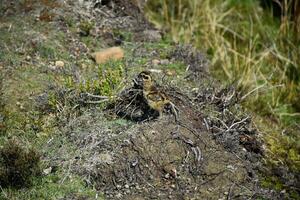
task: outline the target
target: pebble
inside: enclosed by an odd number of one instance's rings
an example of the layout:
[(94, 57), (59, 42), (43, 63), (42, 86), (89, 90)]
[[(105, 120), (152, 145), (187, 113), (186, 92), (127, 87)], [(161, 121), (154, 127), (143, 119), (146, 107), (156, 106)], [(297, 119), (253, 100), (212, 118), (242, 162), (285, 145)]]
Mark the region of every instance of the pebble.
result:
[(145, 30), (144, 32), (143, 30), (144, 39), (145, 41), (152, 42), (160, 41), (162, 38), (162, 36), (160, 32), (156, 30)]
[(160, 60), (156, 59), (153, 59), (152, 61), (152, 65), (156, 66), (160, 64)]
[(88, 66), (84, 63), (81, 64), (82, 69), (86, 69), (87, 67)]
[(166, 173), (164, 177), (167, 179), (171, 178), (170, 177), (170, 174), (168, 172), (167, 175)]
[(168, 76), (175, 76), (176, 75), (176, 71), (174, 70), (167, 69), (166, 71), (165, 69), (165, 74)]
[(170, 61), (167, 59), (164, 59), (160, 60), (160, 62), (161, 65), (166, 65), (170, 64)]
[(198, 92), (199, 90), (199, 88), (192, 88), (192, 92)]
[(124, 186), (127, 190), (129, 187), (129, 185), (127, 184)]
[(52, 167), (50, 167), (43, 170), (44, 175), (47, 175), (51, 173), (52, 169)]
[(31, 59), (31, 56), (27, 55), (29, 56), (26, 56), (25, 60), (28, 61), (32, 60)]
[(137, 185), (134, 187), (138, 190), (140, 190), (141, 189), (139, 185)]
[(64, 67), (65, 63), (62, 61), (56, 61), (55, 64), (56, 67)]

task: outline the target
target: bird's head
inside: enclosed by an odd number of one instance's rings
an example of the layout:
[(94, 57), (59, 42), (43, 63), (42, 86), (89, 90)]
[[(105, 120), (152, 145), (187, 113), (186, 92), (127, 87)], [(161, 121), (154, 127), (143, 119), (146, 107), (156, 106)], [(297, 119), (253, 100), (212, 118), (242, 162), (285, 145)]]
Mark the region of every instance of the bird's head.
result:
[(145, 89), (152, 86), (152, 79), (151, 72), (147, 71), (143, 71), (139, 73), (133, 81), (134, 81), (135, 86), (137, 86), (139, 88)]

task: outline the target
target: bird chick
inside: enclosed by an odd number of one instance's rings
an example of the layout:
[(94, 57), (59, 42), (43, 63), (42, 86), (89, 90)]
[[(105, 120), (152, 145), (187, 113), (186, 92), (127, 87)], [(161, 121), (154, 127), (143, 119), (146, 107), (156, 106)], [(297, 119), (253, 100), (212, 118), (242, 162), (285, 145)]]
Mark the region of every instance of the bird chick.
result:
[(142, 71), (134, 80), (135, 85), (141, 89), (142, 89), (144, 98), (151, 109), (158, 111), (160, 116), (161, 116), (164, 109), (167, 105), (170, 105), (175, 116), (175, 119), (177, 119), (177, 113), (175, 105), (169, 100), (165, 93), (161, 91), (157, 88), (156, 84), (151, 75), (151, 72), (147, 71)]

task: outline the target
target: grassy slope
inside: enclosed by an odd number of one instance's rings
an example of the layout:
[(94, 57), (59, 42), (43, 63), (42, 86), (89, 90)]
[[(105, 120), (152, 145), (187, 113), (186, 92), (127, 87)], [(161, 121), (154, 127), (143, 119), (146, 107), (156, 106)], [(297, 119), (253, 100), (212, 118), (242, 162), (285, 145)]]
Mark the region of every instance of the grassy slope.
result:
[[(210, 55), (212, 62), (211, 72), (225, 84), (235, 83), (244, 97), (243, 104), (255, 117), (257, 126), (262, 133), (267, 147), (266, 162), (274, 168), (283, 166), (296, 173), (300, 173), (300, 143), (299, 132), (300, 112), (299, 104), (300, 98), (300, 41), (297, 41), (292, 29), (292, 23), (285, 19), (281, 21), (272, 17), (272, 13), (268, 10), (263, 10), (257, 1), (248, 0), (244, 1), (229, 0), (223, 1), (217, 0), (199, 1), (195, 0), (189, 1), (183, 0), (179, 1), (162, 0), (158, 1), (149, 1), (147, 9), (148, 17), (160, 28), (164, 27), (174, 40), (193, 44), (205, 51)], [(278, 189), (282, 189), (282, 184), (274, 177), (270, 177), (265, 185), (276, 184)]]
[[(67, 122), (70, 118), (70, 102), (65, 102), (57, 96), (56, 89), (51, 93), (50, 88), (58, 88), (71, 89), (77, 91), (87, 91), (93, 93), (100, 93), (104, 95), (113, 95), (125, 86), (120, 83), (119, 87), (113, 87), (106, 83), (112, 81), (115, 86), (124, 80), (123, 68), (124, 62), (112, 62), (105, 65), (97, 65), (84, 55), (75, 58), (70, 55), (68, 36), (63, 30), (59, 30), (55, 24), (47, 21), (36, 21), (32, 15), (25, 15), (21, 12), (17, 15), (1, 18), (0, 35), (0, 47), (1, 105), (0, 113), (4, 118), (4, 122), (0, 121), (0, 148), (11, 138), (16, 138), (25, 146), (30, 146), (42, 154), (40, 166), (41, 170), (46, 170), (50, 167), (55, 168), (50, 174), (32, 178), (31, 186), (19, 189), (1, 186), (0, 199), (60, 199), (64, 198), (85, 199), (103, 199), (103, 195), (85, 182), (79, 176), (68, 173), (68, 167), (63, 163), (58, 163), (54, 161), (59, 149), (63, 144), (65, 159), (74, 159), (77, 147), (69, 143), (60, 130), (64, 125), (59, 123)], [(65, 15), (65, 20), (71, 35), (83, 42), (89, 49), (102, 49), (102, 41), (91, 36), (79, 37), (76, 22)], [(128, 45), (124, 46), (126, 50), (126, 60), (130, 60), (136, 69), (149, 61), (143, 57), (133, 58), (129, 52), (137, 46), (131, 42), (131, 33), (120, 31)], [(161, 58), (165, 58), (165, 54), (170, 47), (169, 42), (162, 41), (158, 43), (145, 43), (145, 49), (150, 52), (154, 50), (160, 53)], [(51, 111), (42, 111), (35, 102), (38, 95), (48, 93), (51, 97), (44, 104), (51, 106)], [(62, 60), (65, 64), (64, 69), (54, 69), (50, 67), (56, 60)], [(80, 70), (83, 79), (77, 84), (72, 73), (75, 65), (75, 70)], [(182, 64), (170, 64), (169, 69), (175, 69), (178, 74), (182, 72)], [(98, 73), (95, 78), (95, 69)]]
[[(67, 37), (64, 32), (60, 31), (50, 23), (40, 21), (36, 22), (29, 16), (19, 20), (18, 16), (6, 18), (0, 29), (1, 48), (0, 52), (1, 66), (6, 66), (1, 76), (5, 74), (2, 85), (4, 108), (6, 130), (1, 133), (0, 142), (1, 146), (10, 137), (17, 137), (34, 147), (42, 151), (42, 159), (41, 168), (46, 169), (54, 164), (48, 158), (54, 157), (59, 146), (64, 144), (70, 157), (76, 147), (70, 146), (58, 129), (56, 116), (50, 113), (41, 113), (32, 103), (33, 98), (47, 90), (50, 83), (82, 90), (95, 91), (103, 89), (89, 85), (75, 85), (67, 74), (48, 71), (49, 61), (62, 60), (66, 63), (66, 69), (72, 69), (73, 58), (69, 56)], [(192, 41), (202, 49), (207, 49), (212, 58), (215, 73), (220, 75), (226, 74), (228, 82), (237, 81), (241, 89), (245, 94), (249, 91), (266, 83), (262, 92), (257, 93), (245, 102), (246, 106), (257, 113), (257, 121), (261, 125), (263, 132), (269, 132), (269, 137), (267, 141), (270, 145), (270, 160), (271, 164), (283, 163), (298, 171), (298, 166), (295, 160), (299, 159), (297, 141), (289, 131), (287, 135), (281, 135), (281, 131), (287, 121), (288, 125), (292, 124), (289, 115), (282, 115), (282, 119), (274, 110), (273, 100), (276, 104), (275, 108), (281, 107), (292, 110), (278, 110), (282, 113), (294, 112), (291, 103), (284, 104), (281, 99), (283, 94), (281, 90), (273, 86), (279, 84), (275, 74), (272, 80), (263, 79), (271, 70), (278, 74), (282, 74), (281, 66), (283, 61), (275, 61), (275, 70), (263, 66), (274, 66), (264, 56), (265, 49), (258, 44), (264, 43), (265, 39), (255, 39), (259, 33), (253, 30), (251, 38), (249, 34), (250, 24), (244, 20), (246, 13), (252, 13), (252, 4), (236, 8), (237, 12), (230, 10), (231, 6), (220, 4), (220, 7), (210, 5), (208, 0), (205, 6), (207, 16), (195, 10), (189, 14), (198, 13), (194, 16), (187, 15), (184, 19), (203, 24), (185, 23), (189, 26), (181, 29), (183, 20), (175, 21), (168, 25), (171, 30), (175, 40)], [(19, 190), (7, 188), (2, 191), (0, 198), (9, 199), (55, 199), (73, 196), (80, 198), (88, 197), (93, 200), (98, 193), (91, 187), (87, 187), (80, 177), (74, 176), (67, 176), (63, 170), (58, 170), (50, 175), (34, 178), (32, 187)], [(46, 39), (36, 47), (28, 45), (29, 38), (23, 36), (26, 31), (44, 35)], [(162, 59), (169, 46), (168, 42), (163, 42), (156, 44), (145, 44), (150, 53), (153, 49), (160, 51)], [(92, 37), (88, 36), (80, 39), (91, 49), (101, 48), (99, 43), (94, 43)], [(84, 65), (93, 70), (95, 66), (84, 56), (75, 61), (78, 66)], [(279, 23), (271, 23), (268, 28), (273, 35), (277, 35)], [(140, 58), (133, 59), (136, 66), (145, 64), (147, 60)], [(73, 34), (77, 34), (74, 22), (69, 21), (69, 27)], [(253, 71), (249, 63), (257, 62), (259, 68)], [(247, 41), (238, 40), (238, 36), (234, 37), (237, 33), (243, 36)], [(237, 15), (241, 18), (238, 23), (232, 23)], [(110, 64), (117, 69), (122, 63), (117, 63)], [(125, 47), (129, 50), (135, 48), (130, 43)], [(252, 108), (261, 101), (259, 109)], [(84, 69), (83, 73), (88, 77), (89, 71)], [(222, 22), (227, 27), (211, 26), (218, 24), (222, 26)], [(192, 35), (190, 29), (194, 30), (197, 37)], [(220, 14), (219, 18), (214, 18), (216, 13)], [(285, 85), (286, 76), (281, 79)], [(26, 60), (26, 56), (31, 56), (32, 59)], [(196, 9), (198, 5), (189, 5)], [(131, 55), (126, 55), (127, 59), (131, 59)], [(171, 68), (178, 68), (178, 66), (167, 66)], [(204, 27), (201, 31), (196, 27)], [(230, 49), (226, 49), (226, 45), (230, 45)], [(15, 49), (21, 49), (20, 54)], [(293, 94), (289, 101), (293, 101)], [(54, 99), (54, 106), (58, 106)], [(47, 145), (49, 141), (52, 141), (51, 145)], [(234, 28), (228, 25), (235, 24)], [(287, 130), (292, 130), (290, 125)], [(124, 32), (125, 36), (130, 34)], [(275, 59), (285, 59), (281, 57)], [(267, 124), (264, 128), (262, 124)], [(274, 128), (265, 128), (274, 126)], [(239, 28), (243, 30), (235, 30)]]
[[(4, 124), (5, 128), (1, 130), (0, 144), (3, 145), (8, 138), (17, 138), (27, 144), (38, 150), (42, 153), (42, 158), (41, 168), (44, 169), (52, 165), (46, 158), (56, 154), (55, 148), (59, 143), (63, 143), (63, 138), (55, 127), (50, 121), (53, 117), (49, 114), (45, 115), (38, 110), (32, 102), (37, 95), (47, 89), (48, 85), (62, 78), (52, 73), (44, 73), (49, 60), (58, 59), (66, 61), (71, 61), (65, 48), (65, 36), (63, 32), (57, 31), (55, 27), (43, 22), (35, 22), (31, 16), (25, 17), (21, 20), (16, 16), (14, 17), (6, 18), (0, 29), (1, 51), (0, 50), (1, 65), (5, 66), (3, 70), (2, 89), (3, 110), (1, 110), (1, 114), (5, 116)], [(32, 187), (17, 190), (12, 188), (2, 188), (0, 199), (57, 199), (65, 197), (71, 194), (80, 198), (88, 197), (93, 198), (96, 196), (96, 192), (92, 188), (86, 187), (84, 182), (77, 176), (68, 177), (60, 170), (58, 170), (50, 175), (32, 179)], [(39, 35), (44, 35), (46, 40), (33, 47), (28, 41), (32, 31)], [(45, 148), (45, 144), (55, 135), (58, 138), (52, 148)], [(16, 49), (20, 49), (20, 53), (16, 52)], [(64, 182), (60, 177), (65, 177)], [(27, 60), (28, 56), (32, 57)]]

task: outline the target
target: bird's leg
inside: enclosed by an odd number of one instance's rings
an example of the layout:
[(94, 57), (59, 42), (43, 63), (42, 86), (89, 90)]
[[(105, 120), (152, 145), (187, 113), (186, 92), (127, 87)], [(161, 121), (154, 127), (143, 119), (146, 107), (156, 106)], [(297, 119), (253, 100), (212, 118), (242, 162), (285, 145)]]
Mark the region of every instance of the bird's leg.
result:
[(175, 105), (174, 103), (170, 102), (168, 103), (171, 105), (171, 109), (172, 113), (173, 114), (175, 118), (175, 122), (179, 121), (178, 120), (178, 114), (179, 110)]

